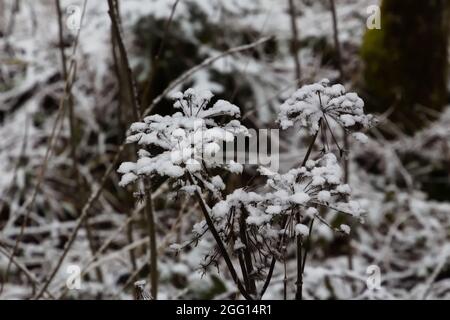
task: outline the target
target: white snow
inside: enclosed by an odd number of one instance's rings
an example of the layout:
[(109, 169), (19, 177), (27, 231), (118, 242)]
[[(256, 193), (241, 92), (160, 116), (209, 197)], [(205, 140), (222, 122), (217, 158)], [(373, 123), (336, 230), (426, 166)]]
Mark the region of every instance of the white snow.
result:
[(290, 197), (291, 201), (297, 204), (304, 204), (309, 201), (310, 197), (307, 193), (301, 192), (299, 192), (294, 194)]
[(346, 234), (348, 234), (346, 235), (350, 234), (351, 229), (348, 225), (344, 224), (341, 224), (340, 226), (340, 230)]
[(308, 236), (309, 232), (309, 227), (303, 224), (300, 223), (295, 225), (295, 234), (298, 235), (305, 237)]

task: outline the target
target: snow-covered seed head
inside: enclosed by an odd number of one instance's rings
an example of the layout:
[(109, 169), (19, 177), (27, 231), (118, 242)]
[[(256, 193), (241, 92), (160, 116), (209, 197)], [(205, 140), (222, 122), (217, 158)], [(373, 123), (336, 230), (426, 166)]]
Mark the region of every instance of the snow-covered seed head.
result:
[[(330, 122), (336, 122), (348, 131), (353, 132), (368, 128), (374, 124), (374, 120), (373, 116), (364, 114), (364, 102), (357, 94), (352, 92), (346, 93), (345, 89), (341, 84), (329, 85), (329, 80), (325, 79), (318, 83), (310, 85), (306, 85), (294, 92), (294, 94), (281, 105), (278, 120), (281, 128), (286, 129), (297, 123), (310, 134), (313, 135), (319, 130), (319, 125), (320, 121), (324, 121), (324, 125), (330, 127)], [(357, 137), (360, 141), (365, 139), (359, 134)]]
[(331, 153), (327, 153), (317, 160), (309, 160), (305, 167), (293, 169), (284, 174), (274, 174), (268, 178), (267, 185), (274, 190), (269, 196), (280, 205), (282, 205), (285, 209), (294, 206), (299, 206), (306, 208), (322, 205), (326, 206), (332, 203), (339, 202), (345, 200), (350, 192), (350, 187), (342, 182), (343, 173), (335, 155)]
[[(127, 143), (137, 143), (141, 148), (137, 162), (123, 162), (117, 171), (123, 175), (119, 185), (124, 186), (137, 180), (139, 176), (149, 176), (154, 174), (176, 178), (182, 178), (186, 172), (195, 173), (200, 173), (204, 170), (210, 168), (221, 167), (232, 172), (242, 171), (242, 166), (234, 163), (223, 163), (221, 151), (223, 143), (233, 141), (236, 135), (241, 134), (248, 135), (248, 130), (235, 119), (220, 124), (213, 119), (218, 116), (239, 117), (241, 112), (238, 107), (224, 100), (217, 100), (212, 106), (208, 106), (213, 96), (210, 91), (198, 91), (191, 88), (182, 93), (174, 94), (174, 108), (181, 111), (169, 116), (153, 115), (147, 117), (141, 122), (133, 123), (130, 128), (131, 134), (127, 139)], [(150, 149), (161, 150), (153, 154), (149, 153)]]
[[(244, 215), (250, 237), (254, 237), (253, 244), (263, 246), (272, 242), (276, 243), (280, 235), (286, 233), (288, 237), (299, 236), (306, 237), (310, 232), (307, 221), (317, 217), (321, 222), (326, 223), (325, 219), (319, 215), (318, 206), (332, 209), (356, 216), (360, 213), (360, 209), (356, 202), (348, 200), (351, 192), (350, 187), (342, 182), (343, 173), (335, 154), (327, 153), (317, 160), (309, 160), (304, 167), (293, 169), (283, 174), (276, 173), (261, 168), (260, 172), (268, 177), (266, 185), (270, 191), (265, 193), (259, 194), (241, 189), (237, 189), (224, 200), (218, 202), (212, 209), (212, 215), (220, 231), (225, 233), (224, 238), (228, 240), (226, 233), (233, 229), (230, 225), (230, 217), (235, 220)], [(283, 216), (289, 217), (287, 226), (281, 226), (279, 222)], [(346, 233), (349, 229), (345, 227), (336, 230)], [(235, 248), (241, 248), (240, 243), (236, 241)], [(255, 234), (259, 235), (260, 240), (255, 238)], [(296, 213), (299, 213), (300, 221)]]

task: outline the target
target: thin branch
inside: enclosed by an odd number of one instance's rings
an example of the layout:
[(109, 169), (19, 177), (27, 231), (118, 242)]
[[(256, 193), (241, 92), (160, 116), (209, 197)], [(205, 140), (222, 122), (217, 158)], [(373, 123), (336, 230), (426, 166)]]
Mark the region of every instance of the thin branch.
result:
[[(344, 73), (342, 61), (341, 50), (341, 46), (339, 38), (339, 33), (337, 16), (335, 4), (334, 0), (330, 0), (330, 5), (332, 14), (333, 26), (333, 35), (337, 61), (339, 73), (339, 80), (340, 82), (344, 80)], [(344, 174), (344, 183), (349, 183), (349, 167), (350, 165), (348, 155), (350, 148), (350, 146), (348, 134), (344, 128), (343, 131), (343, 140), (344, 156), (343, 160)], [(348, 264), (351, 271), (353, 268), (353, 250), (350, 244), (350, 238), (347, 238), (348, 256)]]
[(145, 201), (145, 213), (148, 231), (149, 239), (149, 256), (150, 274), (151, 294), (155, 300), (157, 299), (158, 287), (158, 279), (157, 256), (156, 231), (155, 230), (155, 221), (153, 208), (152, 197), (151, 184), (149, 179), (144, 179)]
[(289, 8), (291, 24), (292, 33), (291, 48), (290, 46), (292, 56), (295, 64), (295, 67), (296, 79), (300, 79), (297, 81), (300, 81), (301, 77), (301, 66), (299, 54), (299, 35), (297, 22), (296, 15), (296, 10), (294, 2), (294, 0), (289, 0)]
[(243, 244), (245, 246), (244, 251), (244, 256), (246, 268), (244, 269), (247, 271), (248, 283), (249, 294), (256, 295), (256, 286), (254, 277), (252, 276), (253, 270), (254, 272), (251, 256), (250, 248), (250, 244), (247, 238), (247, 225), (246, 220), (248, 216), (248, 212), (243, 207), (242, 213), (239, 219), (240, 231), (240, 237)]
[(114, 31), (121, 56), (122, 62), (125, 68), (125, 74), (128, 85), (131, 104), (133, 109), (134, 121), (138, 121), (141, 114), (141, 110), (138, 97), (136, 85), (133, 77), (126, 49), (124, 45), (120, 25), (118, 13), (116, 10), (115, 0), (108, 0), (109, 11), (108, 11)]
[(155, 57), (155, 61), (158, 61), (164, 49), (165, 41), (168, 31), (173, 20), (174, 14), (177, 6), (180, 1), (181, 0), (176, 0), (173, 5), (172, 7), (170, 16), (165, 25), (164, 31), (163, 35), (162, 40), (158, 49), (157, 53)]
[[(30, 281), (32, 283), (33, 289), (34, 291), (37, 286), (38, 286), (39, 282), (35, 275), (30, 272), (27, 267), (15, 259), (12, 255), (12, 254), (7, 251), (6, 248), (2, 248), (0, 245), (0, 252), (13, 262), (12, 263), (18, 267), (26, 276)], [(50, 292), (46, 291), (45, 292), (50, 298), (54, 299), (54, 297)]]
[(180, 0), (176, 0), (173, 5), (171, 11), (169, 18), (166, 22), (164, 30), (160, 44), (156, 54), (154, 57), (151, 57), (152, 61), (152, 65), (151, 72), (144, 86), (144, 91), (142, 94), (142, 101), (144, 105), (146, 105), (155, 79), (156, 79), (156, 72), (159, 67), (160, 63), (160, 56), (162, 55), (168, 32), (174, 17), (175, 11), (177, 7)]
[[(117, 36), (114, 28), (111, 24), (111, 39), (113, 62), (114, 70), (117, 81), (118, 90), (117, 115), (118, 141), (124, 141), (126, 134), (126, 119), (125, 114), (123, 108), (123, 104), (124, 98), (122, 90), (121, 91), (123, 80), (122, 82), (121, 72), (119, 64), (119, 59), (117, 51)], [(133, 230), (133, 225), (131, 221), (127, 226), (126, 234), (128, 243), (134, 243)], [(137, 269), (137, 265), (135, 249), (129, 251), (130, 260), (133, 272)], [(115, 3), (115, 9), (118, 16), (120, 16), (119, 1), (117, 0)], [(126, 210), (128, 216), (132, 216), (129, 210)], [(136, 157), (135, 156), (135, 151), (132, 156)]]
[(272, 37), (265, 37), (255, 42), (248, 44), (232, 48), (213, 57), (208, 58), (198, 65), (188, 70), (181, 75), (169, 84), (165, 90), (153, 100), (151, 104), (144, 110), (143, 116), (150, 114), (154, 107), (164, 98), (176, 87), (181, 84), (189, 78), (195, 73), (218, 60), (226, 56), (243, 51), (245, 51), (253, 48), (272, 39)]
[(300, 267), (300, 274), (299, 285), (299, 289), (297, 292), (298, 296), (299, 294), (298, 300), (302, 300), (303, 298), (303, 279), (304, 271), (306, 263), (307, 256), (310, 249), (312, 229), (313, 229), (314, 218), (312, 218), (310, 222), (308, 236)]
[[(70, 86), (72, 85), (68, 78), (65, 83), (64, 91), (63, 95), (60, 100), (58, 109), (55, 121), (53, 125), (52, 130), (44, 158), (38, 178), (30, 199), (26, 206), (26, 209), (23, 221), (22, 222), (20, 232), (16, 239), (15, 244), (12, 251), (11, 258), (8, 263), (5, 273), (5, 282), (8, 278), (8, 274), (12, 263), (12, 259), (17, 253), (18, 248), (19, 244), (22, 240), (26, 226), (38, 193), (46, 172), (51, 153), (53, 149), (56, 138), (58, 125), (63, 116), (64, 110), (64, 101)], [(75, 61), (73, 61), (69, 69), (69, 73), (71, 76), (75, 73), (76, 65)]]
[(80, 228), (83, 222), (88, 215), (90, 209), (94, 202), (98, 199), (101, 194), (104, 187), (111, 173), (116, 166), (121, 155), (125, 147), (124, 143), (119, 148), (114, 157), (112, 162), (103, 176), (100, 185), (95, 192), (92, 193), (89, 199), (83, 208), (81, 214), (78, 219), (75, 227), (70, 236), (68, 241), (66, 242), (64, 250), (56, 265), (53, 269), (45, 284), (43, 286), (39, 292), (35, 297), (37, 299), (41, 298), (43, 294), (48, 287), (60, 268), (63, 262), (74, 242)]
[[(75, 177), (75, 182), (76, 188), (81, 194), (81, 198), (83, 198), (83, 189), (81, 179), (79, 172), (77, 155), (76, 150), (76, 122), (74, 114), (74, 101), (72, 91), (72, 84), (68, 89), (67, 96), (68, 113), (70, 133), (70, 155), (72, 159), (72, 170)], [(67, 71), (67, 61), (64, 49), (64, 42), (63, 29), (62, 14), (60, 4), (60, 0), (55, 0), (59, 33), (59, 46), (61, 58), (63, 78), (66, 82), (68, 76)], [(85, 222), (85, 227), (90, 249), (93, 255), (96, 252), (93, 234), (88, 219)], [(100, 268), (96, 269), (97, 277), (100, 281), (104, 278)], [(80, 215), (81, 209), (78, 201), (75, 205), (78, 215)], [(74, 78), (71, 82), (72, 83), (76, 80)]]
[[(297, 269), (297, 278), (296, 285), (297, 291), (296, 289), (295, 299), (298, 300), (302, 300), (302, 290), (303, 282), (302, 261), (302, 248), (303, 250), (302, 236), (297, 234), (296, 239)], [(297, 223), (300, 223), (300, 213), (298, 212), (297, 211), (296, 216)]]
[(329, 0), (330, 2), (330, 6), (332, 15), (333, 25), (333, 37), (335, 46), (337, 63), (338, 68), (339, 72), (339, 80), (342, 81), (343, 79), (343, 69), (342, 62), (341, 49), (338, 32), (338, 24), (336, 11), (335, 2), (334, 0)]
[[(322, 120), (319, 120), (319, 128), (313, 137), (313, 138), (310, 144), (303, 160), (301, 164), (302, 168), (305, 165), (309, 158), (312, 151), (313, 146), (314, 146), (316, 141), (322, 124)], [(276, 259), (277, 258), (273, 257), (269, 269), (268, 275), (263, 286), (260, 296), (262, 298), (268, 287), (270, 283), (271, 279), (273, 275), (273, 271), (276, 263)]]

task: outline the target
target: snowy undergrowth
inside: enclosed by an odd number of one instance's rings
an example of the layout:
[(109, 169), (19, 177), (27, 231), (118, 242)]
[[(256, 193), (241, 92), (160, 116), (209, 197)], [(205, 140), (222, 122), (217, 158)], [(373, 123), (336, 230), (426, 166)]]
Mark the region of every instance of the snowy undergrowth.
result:
[[(439, 121), (413, 138), (400, 138), (393, 141), (372, 138), (364, 145), (352, 140), (349, 154), (351, 195), (367, 212), (364, 225), (336, 220), (337, 229), (342, 223), (351, 226), (353, 268), (350, 270), (346, 250), (335, 250), (346, 236), (335, 232), (324, 224), (317, 224), (311, 237), (316, 249), (309, 254), (305, 271), (304, 298), (369, 298), (366, 285), (366, 267), (377, 263), (381, 269), (383, 289), (377, 297), (390, 298), (430, 298), (448, 298), (449, 283), (446, 279), (445, 252), (442, 248), (448, 241), (450, 209), (447, 202), (431, 201), (419, 188), (423, 171), (420, 167), (406, 166), (400, 156), (411, 151), (426, 150), (420, 154), (431, 163), (445, 162), (449, 157), (448, 110)], [(1, 122), (0, 127), (0, 236), (1, 244), (11, 249), (19, 232), (25, 204), (31, 193), (40, 169), (64, 84), (61, 79), (57, 27), (54, 4), (50, 1), (22, 1), (13, 32), (8, 38), (0, 38), (1, 71), (2, 79), (0, 97)], [(192, 78), (195, 87), (214, 88), (214, 93), (226, 90), (212, 82), (210, 75), (213, 71), (224, 71), (251, 79), (256, 101), (245, 107), (244, 119), (248, 109), (262, 122), (272, 121), (281, 98), (287, 100), (294, 90), (293, 62), (289, 54), (290, 24), (285, 2), (268, 1), (182, 1), (174, 16), (181, 21), (188, 21), (191, 16), (187, 6), (194, 2), (217, 25), (257, 31), (264, 35), (275, 35), (280, 41), (280, 54), (275, 61), (260, 62), (243, 53), (218, 61)], [(83, 129), (79, 138), (80, 170), (88, 190), (98, 186), (101, 170), (109, 164), (116, 150), (117, 119), (115, 115), (117, 86), (112, 66), (109, 19), (106, 2), (88, 2), (85, 23), (81, 34), (77, 58), (79, 76), (72, 89), (76, 98), (75, 114)], [(50, 160), (46, 177), (38, 195), (18, 258), (40, 280), (44, 279), (62, 252), (63, 245), (74, 226), (76, 215), (75, 204), (81, 202), (73, 180), (66, 169), (71, 162), (68, 144), (69, 126), (66, 119), (58, 133), (55, 153)], [(232, 298), (236, 286), (226, 276), (217, 281), (208, 275), (202, 278), (197, 271), (199, 261), (214, 248), (208, 235), (176, 257), (168, 247), (171, 243), (190, 238), (193, 225), (202, 219), (198, 207), (192, 207), (165, 191), (156, 196), (156, 211), (161, 257), (161, 298), (197, 298), (205, 292), (211, 292), (211, 297)], [(131, 298), (133, 293), (123, 285), (133, 269), (129, 259), (129, 243), (136, 249), (138, 267), (144, 266), (147, 258), (140, 248), (145, 230), (135, 228), (132, 242), (121, 231), (97, 263), (104, 272), (104, 281), (98, 281), (92, 267), (83, 281), (82, 290), (70, 293), (72, 297)], [(96, 204), (91, 221), (98, 243), (104, 243), (126, 220), (125, 213), (133, 210), (118, 185), (119, 177), (114, 175), (105, 193)], [(129, 49), (133, 67), (140, 65), (143, 59), (134, 54), (132, 26), (147, 14), (165, 20), (169, 17), (173, 2), (161, 0), (150, 6), (143, 6), (141, 1), (124, 0), (122, 8), (125, 43)], [(350, 1), (339, 1), (337, 8), (341, 40), (345, 48), (359, 45), (365, 22), (365, 9), (372, 1)], [(318, 1), (308, 1), (313, 4), (302, 6), (299, 18), (302, 42), (311, 37), (324, 37), (332, 41), (330, 12)], [(82, 229), (61, 270), (50, 289), (58, 294), (65, 285), (67, 265), (86, 261), (91, 256), (86, 231)], [(337, 74), (332, 66), (320, 64), (321, 57), (308, 46), (300, 50), (305, 77), (313, 79), (334, 78)], [(283, 172), (287, 172), (306, 153), (305, 144), (295, 135), (290, 133), (299, 128), (294, 126), (281, 140), (285, 147), (281, 156)], [(0, 298), (29, 298), (32, 294), (29, 280), (14, 266)], [(284, 271), (283, 264), (276, 264), (271, 286), (264, 297), (282, 298)], [(287, 277), (293, 281), (296, 270), (294, 251), (287, 254)], [(204, 46), (201, 50), (210, 56), (221, 52), (221, 48)], [(335, 222), (335, 212), (319, 212), (327, 222)], [(181, 34), (194, 35), (189, 23), (183, 23)], [(177, 220), (180, 215), (186, 217), (171, 231), (166, 225)], [(357, 59), (351, 51), (342, 53), (349, 64)], [(81, 6), (83, 1), (61, 1), (62, 8), (72, 4)], [(4, 0), (5, 12), (11, 12), (13, 0)], [(71, 53), (73, 36), (67, 36), (67, 53)], [(0, 253), (0, 269), (5, 270), (7, 259)], [(218, 190), (224, 188), (218, 178), (211, 182)], [(306, 234), (306, 228), (299, 225), (296, 229), (299, 234)], [(230, 39), (230, 46), (242, 44), (239, 39)], [(339, 150), (331, 144), (331, 148), (339, 161)], [(274, 216), (279, 208), (275, 205), (268, 209)], [(340, 130), (333, 129), (336, 139), (341, 139)], [(405, 180), (412, 180), (410, 187), (405, 187)], [(159, 204), (168, 198), (171, 204)], [(7, 24), (8, 17), (0, 23)]]

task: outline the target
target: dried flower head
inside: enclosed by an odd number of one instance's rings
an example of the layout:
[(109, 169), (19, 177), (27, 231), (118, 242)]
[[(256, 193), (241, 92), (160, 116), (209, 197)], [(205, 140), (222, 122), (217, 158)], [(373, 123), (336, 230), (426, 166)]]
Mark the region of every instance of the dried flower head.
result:
[[(186, 172), (199, 173), (209, 168), (220, 167), (233, 172), (239, 171), (243, 169), (232, 162), (223, 164), (221, 151), (224, 143), (232, 141), (237, 134), (248, 134), (247, 130), (238, 120), (234, 119), (224, 123), (217, 122), (214, 118), (218, 116), (238, 117), (240, 112), (238, 107), (224, 100), (219, 100), (209, 107), (209, 102), (213, 96), (210, 91), (197, 91), (190, 88), (183, 93), (175, 94), (174, 108), (181, 111), (169, 116), (154, 115), (146, 117), (143, 122), (137, 122), (132, 124), (130, 129), (132, 133), (127, 139), (127, 143), (136, 143), (143, 148), (138, 154), (139, 158), (136, 163), (132, 162), (123, 162), (117, 171), (123, 174), (120, 184), (123, 186), (135, 181), (142, 175), (149, 176), (154, 174), (176, 178), (183, 177)], [(216, 177), (216, 181), (210, 181), (210, 186), (221, 185)]]
[(341, 84), (329, 85), (329, 80), (325, 79), (318, 83), (310, 85), (306, 85), (294, 92), (292, 96), (281, 105), (278, 121), (283, 129), (287, 129), (297, 123), (310, 134), (313, 135), (319, 130), (319, 125), (322, 120), (330, 128), (330, 120), (332, 120), (340, 125), (347, 131), (353, 132), (368, 128), (373, 124), (374, 120), (373, 115), (364, 115), (364, 102), (357, 94), (352, 92), (346, 93), (345, 89)]

